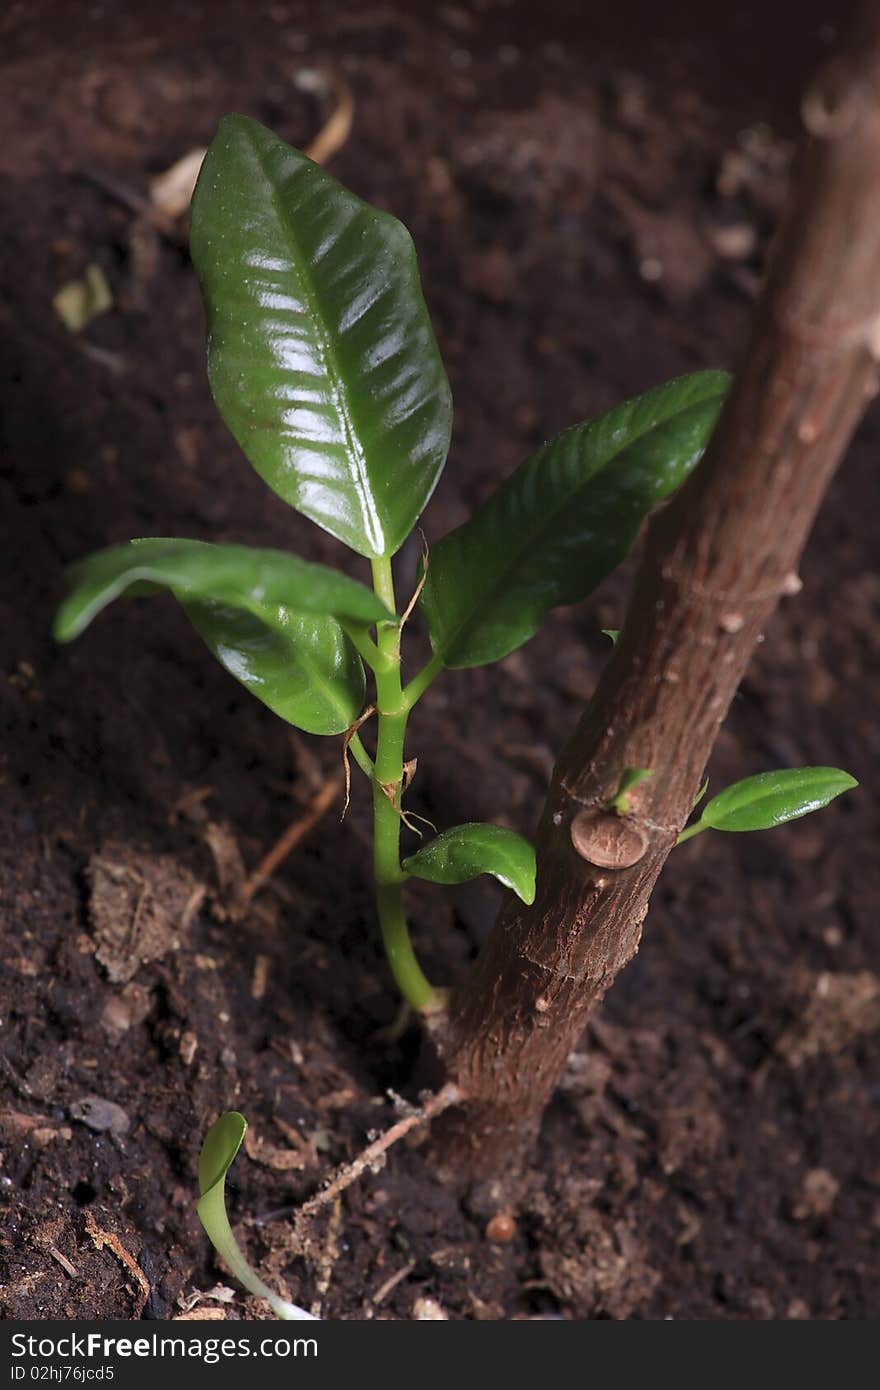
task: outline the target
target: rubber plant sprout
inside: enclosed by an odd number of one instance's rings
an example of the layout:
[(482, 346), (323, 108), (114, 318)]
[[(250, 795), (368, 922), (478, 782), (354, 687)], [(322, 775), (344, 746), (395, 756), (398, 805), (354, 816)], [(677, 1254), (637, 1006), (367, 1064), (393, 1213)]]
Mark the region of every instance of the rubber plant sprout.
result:
[[(170, 590), (221, 664), (281, 718), (311, 734), (343, 737), (344, 748), (372, 784), (376, 909), (390, 969), (407, 1004), (426, 1015), (443, 1008), (445, 993), (426, 978), (411, 945), (403, 889), (410, 876), (448, 885), (489, 872), (529, 904), (535, 896), (535, 854), (529, 841), (502, 825), (465, 824), (448, 829), (407, 855), (400, 853), (407, 787), (414, 770), (405, 746), (408, 719), (420, 698), (443, 670), (495, 663), (528, 641), (551, 608), (583, 600), (627, 553), (646, 514), (670, 495), (698, 464), (729, 386), (725, 373), (707, 370), (673, 380), (549, 440), (521, 465), (475, 515), (425, 553), (417, 589), (402, 606), (395, 592), (391, 560), (413, 531), (444, 467), (452, 430), (451, 393), (424, 302), (411, 237), (394, 217), (361, 201), (313, 162), (250, 118), (224, 117), (202, 168), (192, 207), (191, 249), (207, 307), (209, 376), (217, 407), (250, 463), (277, 495), (369, 563), (372, 585), (282, 551), (163, 538), (142, 539), (98, 553), (76, 565), (55, 626), (60, 641), (72, 640), (113, 598)], [(710, 827), (737, 831), (773, 825), (815, 809), (855, 783), (846, 773), (821, 767), (762, 774), (719, 794), (682, 839)], [(418, 602), (427, 622), (434, 655), (408, 682), (401, 680), (401, 642), (407, 617)], [(608, 810), (626, 820), (631, 790), (653, 770), (625, 767)], [(358, 731), (375, 712), (377, 733), (372, 757)], [(365, 666), (372, 672), (375, 693), (368, 703)]]

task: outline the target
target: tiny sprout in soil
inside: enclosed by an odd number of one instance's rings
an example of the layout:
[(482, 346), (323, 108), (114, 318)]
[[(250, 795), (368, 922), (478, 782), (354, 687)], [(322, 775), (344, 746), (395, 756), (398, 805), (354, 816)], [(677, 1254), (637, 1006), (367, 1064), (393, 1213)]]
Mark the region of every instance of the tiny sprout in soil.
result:
[(253, 1271), (233, 1235), (226, 1212), (225, 1197), (226, 1175), (238, 1152), (247, 1130), (247, 1121), (240, 1113), (232, 1111), (223, 1113), (207, 1132), (199, 1158), (199, 1179), (200, 1197), (197, 1207), (198, 1215), (209, 1238), (229, 1269), (249, 1292), (266, 1300), (280, 1320), (311, 1320), (313, 1315), (275, 1294)]

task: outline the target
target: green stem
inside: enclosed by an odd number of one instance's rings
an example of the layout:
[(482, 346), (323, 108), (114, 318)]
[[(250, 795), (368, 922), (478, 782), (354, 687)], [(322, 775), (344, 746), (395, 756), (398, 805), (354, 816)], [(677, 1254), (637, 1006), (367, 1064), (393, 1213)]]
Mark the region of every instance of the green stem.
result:
[(351, 622), (341, 622), (341, 626), (364, 661), (374, 670), (378, 667), (386, 665), (386, 660), (376, 644), (371, 639), (365, 627)]
[(435, 655), (406, 686), (403, 691), (403, 697), (408, 711), (412, 708), (443, 669), (443, 663), (439, 655)]
[[(405, 702), (400, 679), (400, 629), (397, 623), (380, 623), (377, 628), (377, 648), (383, 659), (374, 669), (377, 696), (378, 736), (373, 776), (374, 830), (374, 868), (377, 908), (383, 940), (390, 967), (403, 996), (414, 1009), (421, 1011), (435, 1003), (435, 992), (421, 970), (411, 945), (403, 904), (402, 884), (407, 876), (400, 864), (400, 802), (402, 793), (404, 743), (409, 707)], [(391, 612), (396, 610), (390, 559), (380, 558), (372, 562), (374, 588)]]
[(701, 821), (698, 821), (681, 831), (675, 844), (676, 847), (698, 834), (710, 828), (709, 826)]
[(371, 781), (374, 773), (374, 765), (372, 760), (364, 747), (359, 735), (354, 734), (348, 744), (348, 749), (358, 766)]
[(266, 1300), (280, 1320), (314, 1320), (312, 1315), (305, 1310), (281, 1297), (262, 1281), (250, 1265), (238, 1244), (231, 1229), (225, 1208), (225, 1183), (220, 1182), (203, 1195), (197, 1206), (198, 1215), (210, 1240), (232, 1273), (249, 1292)]

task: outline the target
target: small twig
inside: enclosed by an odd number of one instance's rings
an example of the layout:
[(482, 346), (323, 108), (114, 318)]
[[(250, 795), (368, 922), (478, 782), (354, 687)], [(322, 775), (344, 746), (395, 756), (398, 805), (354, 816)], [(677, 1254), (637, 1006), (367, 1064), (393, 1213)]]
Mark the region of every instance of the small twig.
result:
[(271, 963), (271, 958), (264, 954), (259, 954), (255, 957), (250, 991), (252, 999), (259, 1001), (265, 997)]
[(179, 816), (184, 815), (202, 804), (214, 794), (214, 788), (210, 786), (201, 786), (184, 793), (174, 802), (168, 813), (168, 820), (173, 823)]
[(459, 1087), (450, 1082), (427, 1099), (420, 1108), (415, 1109), (394, 1124), (382, 1135), (366, 1147), (354, 1160), (340, 1166), (325, 1187), (300, 1207), (294, 1218), (296, 1227), (300, 1228), (315, 1216), (384, 1156), (391, 1147), (415, 1129), (427, 1124), (450, 1107), (458, 1103), (462, 1097)]
[(85, 1219), (86, 1230), (96, 1249), (108, 1248), (133, 1277), (140, 1292), (140, 1299), (135, 1304), (134, 1318), (139, 1319), (150, 1295), (150, 1284), (134, 1257), (127, 1251), (118, 1235), (99, 1228), (91, 1212), (87, 1212)]
[(295, 83), (302, 90), (329, 90), (337, 104), (325, 124), (304, 151), (307, 157), (320, 164), (326, 163), (347, 141), (352, 128), (355, 104), (350, 84), (342, 74), (332, 69), (303, 69), (296, 75)]
[(244, 905), (248, 904), (273, 875), (282, 862), (315, 826), (319, 822), (343, 788), (343, 780), (339, 777), (328, 780), (313, 799), (304, 815), (293, 823), (265, 856), (240, 889), (239, 901)]
[(53, 1245), (49, 1245), (47, 1252), (65, 1271), (71, 1278), (78, 1278), (78, 1272), (70, 1260), (60, 1251)]
[[(331, 114), (316, 136), (305, 148), (306, 155), (316, 163), (325, 163), (347, 142), (353, 124), (354, 98), (350, 85), (342, 74), (330, 69), (309, 70), (299, 73), (295, 81), (302, 89), (331, 94), (336, 104)], [(88, 166), (78, 171), (83, 178), (151, 225), (169, 242), (176, 247), (185, 246), (187, 239), (179, 218), (165, 211), (146, 195), (108, 172)], [(190, 152), (196, 157), (193, 182), (198, 165), (198, 157), (207, 151), (201, 149)]]
[(321, 1315), (321, 1301), (326, 1295), (329, 1289), (333, 1271), (340, 1255), (339, 1237), (342, 1225), (342, 1210), (341, 1197), (336, 1197), (326, 1231), (323, 1249), (317, 1263), (315, 1285), (318, 1298), (312, 1303), (310, 1311), (317, 1317)]
[(411, 1274), (416, 1267), (416, 1261), (411, 1261), (386, 1279), (371, 1300), (374, 1306), (381, 1304), (396, 1287)]

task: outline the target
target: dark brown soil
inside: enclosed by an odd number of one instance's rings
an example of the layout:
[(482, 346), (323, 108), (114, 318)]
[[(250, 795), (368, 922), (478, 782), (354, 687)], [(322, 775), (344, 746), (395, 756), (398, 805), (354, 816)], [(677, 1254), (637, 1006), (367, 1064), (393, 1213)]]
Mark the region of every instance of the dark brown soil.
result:
[[(544, 436), (682, 370), (734, 363), (786, 177), (787, 147), (765, 127), (736, 134), (755, 115), (792, 128), (791, 102), (823, 40), (816, 6), (773, 94), (759, 5), (738, 49), (750, 87), (730, 81), (734, 37), (687, 30), (682, 5), (666, 38), (631, 31), (577, 27), (570, 5), (441, 7), (339, 4), (62, 6), (13, 3), (3, 19), (0, 308), (3, 417), (2, 889), (2, 1311), (7, 1318), (170, 1317), (192, 1307), (262, 1317), (237, 1289), (231, 1303), (194, 1211), (199, 1139), (221, 1108), (242, 1108), (254, 1139), (232, 1172), (232, 1216), (265, 1276), (331, 1318), (411, 1318), (418, 1298), (436, 1299), (450, 1318), (861, 1319), (880, 1314), (880, 927), (870, 808), (877, 754), (878, 582), (874, 517), (878, 418), (870, 418), (832, 490), (803, 565), (804, 592), (773, 621), (716, 750), (713, 785), (777, 765), (836, 764), (855, 772), (863, 787), (814, 819), (766, 835), (701, 838), (674, 857), (656, 894), (641, 953), (607, 999), (548, 1114), (528, 1193), (506, 1243), (487, 1239), (485, 1211), (435, 1181), (419, 1146), (398, 1146), (383, 1173), (362, 1179), (318, 1231), (318, 1256), (307, 1263), (291, 1253), (289, 1214), (332, 1167), (395, 1117), (386, 1087), (411, 1095), (419, 1039), (383, 1040), (396, 1008), (371, 918), (368, 873), (368, 803), (360, 784), (345, 824), (331, 810), (240, 921), (225, 908), (237, 849), (249, 869), (339, 767), (339, 745), (296, 738), (216, 667), (169, 602), (117, 604), (72, 649), (56, 649), (49, 634), (64, 564), (96, 547), (151, 532), (292, 546), (313, 558), (348, 565), (338, 546), (285, 508), (248, 468), (216, 416), (205, 380), (202, 309), (184, 242), (160, 236), (110, 184), (142, 196), (149, 176), (210, 137), (219, 113), (242, 109), (304, 144), (327, 113), (291, 83), (298, 67), (329, 63), (346, 74), (358, 100), (353, 134), (331, 168), (362, 195), (391, 208), (412, 228), (457, 403), (454, 451), (425, 523), (430, 538), (444, 533)], [(414, 808), (445, 825), (480, 817), (532, 828), (554, 754), (590, 693), (624, 603), (625, 575), (582, 610), (557, 613), (530, 646), (494, 668), (449, 676), (431, 690), (413, 724)], [(442, 982), (462, 968), (491, 924), (498, 897), (482, 887), (412, 894), (417, 941), (431, 974)], [(106, 272), (115, 306), (75, 336), (54, 315), (53, 294), (93, 262)], [(398, 566), (402, 591), (412, 582), (417, 555), (406, 548)], [(719, 106), (705, 54), (728, 73)]]

